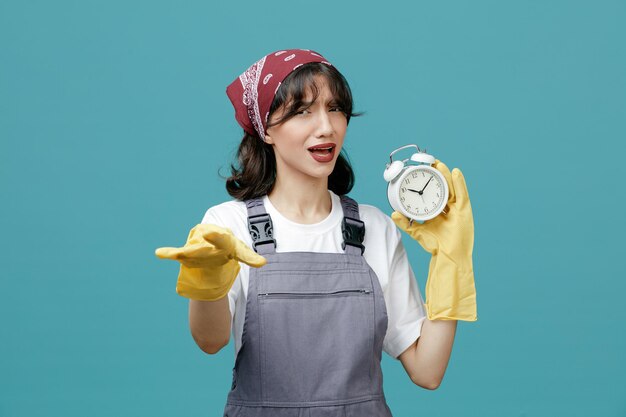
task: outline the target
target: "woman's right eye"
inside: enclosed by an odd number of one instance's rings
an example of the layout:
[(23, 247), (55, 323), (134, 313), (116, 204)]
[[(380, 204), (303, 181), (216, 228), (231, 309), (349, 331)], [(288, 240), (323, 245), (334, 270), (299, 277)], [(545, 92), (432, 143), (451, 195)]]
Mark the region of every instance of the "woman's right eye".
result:
[(304, 114), (304, 112), (308, 112), (308, 109), (303, 109), (299, 110), (295, 113), (298, 115)]

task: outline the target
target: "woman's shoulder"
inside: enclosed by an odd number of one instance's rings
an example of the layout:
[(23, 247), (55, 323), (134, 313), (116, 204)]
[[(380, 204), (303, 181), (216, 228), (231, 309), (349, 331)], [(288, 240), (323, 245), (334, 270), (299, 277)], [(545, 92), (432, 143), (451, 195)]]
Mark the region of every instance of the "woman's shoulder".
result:
[[(366, 226), (373, 227), (377, 229), (384, 228), (389, 230), (393, 229), (395, 225), (390, 217), (381, 210), (376, 206), (371, 204), (361, 203), (356, 199), (352, 199), (358, 203), (359, 211), (359, 216)], [(338, 202), (341, 197), (340, 197), (335, 194), (331, 192)]]
[(247, 209), (245, 204), (243, 201), (235, 200), (229, 200), (208, 208), (205, 213), (201, 223), (212, 223), (220, 225), (229, 225), (233, 223), (237, 223), (247, 218)]
[(394, 261), (394, 256), (398, 246), (401, 244), (401, 234), (390, 216), (377, 207), (371, 204), (359, 204), (359, 211), (361, 219), (365, 225), (365, 236), (363, 244), (366, 248), (365, 252), (365, 256), (367, 260), (374, 269), (383, 282), (387, 282), (389, 269)]
[(375, 223), (384, 224), (393, 224), (393, 222), (389, 216), (376, 206), (369, 204), (365, 204), (359, 203), (359, 214), (363, 221), (367, 221)]
[(389, 215), (388, 215), (376, 206), (369, 204), (363, 204), (359, 203), (359, 212), (361, 219), (366, 224), (366, 230), (375, 231), (378, 233), (383, 234), (389, 239), (397, 238), (398, 235), (395, 224)]
[(213, 224), (230, 229), (235, 236), (249, 245), (251, 244), (251, 238), (248, 231), (247, 220), (247, 209), (244, 201), (234, 200), (230, 200), (213, 206), (207, 209), (201, 222), (204, 224)]
[(377, 207), (373, 205), (369, 204), (363, 204), (359, 203), (359, 212), (361, 216), (365, 216), (374, 220), (381, 221), (386, 221), (387, 215), (381, 210)]

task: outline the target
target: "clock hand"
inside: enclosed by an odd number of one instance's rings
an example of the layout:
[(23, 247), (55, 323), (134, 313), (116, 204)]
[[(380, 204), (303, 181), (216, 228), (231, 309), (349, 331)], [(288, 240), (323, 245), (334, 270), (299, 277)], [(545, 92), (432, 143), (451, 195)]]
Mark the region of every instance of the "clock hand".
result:
[(433, 177), (432, 175), (420, 192), (420, 194), (422, 194), (424, 190), (433, 178)]
[(423, 190), (421, 191), (416, 190), (408, 188), (406, 189), (409, 191), (415, 192), (417, 193), (421, 196), (422, 200), (424, 203), (425, 205), (426, 203), (423, 196)]

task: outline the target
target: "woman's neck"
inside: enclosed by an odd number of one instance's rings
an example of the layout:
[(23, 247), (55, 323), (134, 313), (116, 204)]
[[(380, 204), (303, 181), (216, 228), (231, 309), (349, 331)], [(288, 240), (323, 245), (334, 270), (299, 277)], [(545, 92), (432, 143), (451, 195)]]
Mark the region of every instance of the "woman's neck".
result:
[(309, 181), (297, 181), (278, 176), (272, 190), (268, 196), (273, 206), (285, 217), (294, 222), (302, 224), (312, 224), (317, 223), (327, 218), (331, 211), (332, 207), (332, 200), (327, 186), (328, 182), (327, 178), (321, 180), (316, 178)]

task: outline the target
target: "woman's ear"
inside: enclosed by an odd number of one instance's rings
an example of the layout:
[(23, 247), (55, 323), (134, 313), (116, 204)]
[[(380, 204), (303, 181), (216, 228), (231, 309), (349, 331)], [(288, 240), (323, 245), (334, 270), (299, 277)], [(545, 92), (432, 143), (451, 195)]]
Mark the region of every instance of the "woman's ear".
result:
[(273, 144), (273, 140), (270, 135), (266, 132), (265, 135), (265, 143), (270, 144), (270, 145)]

